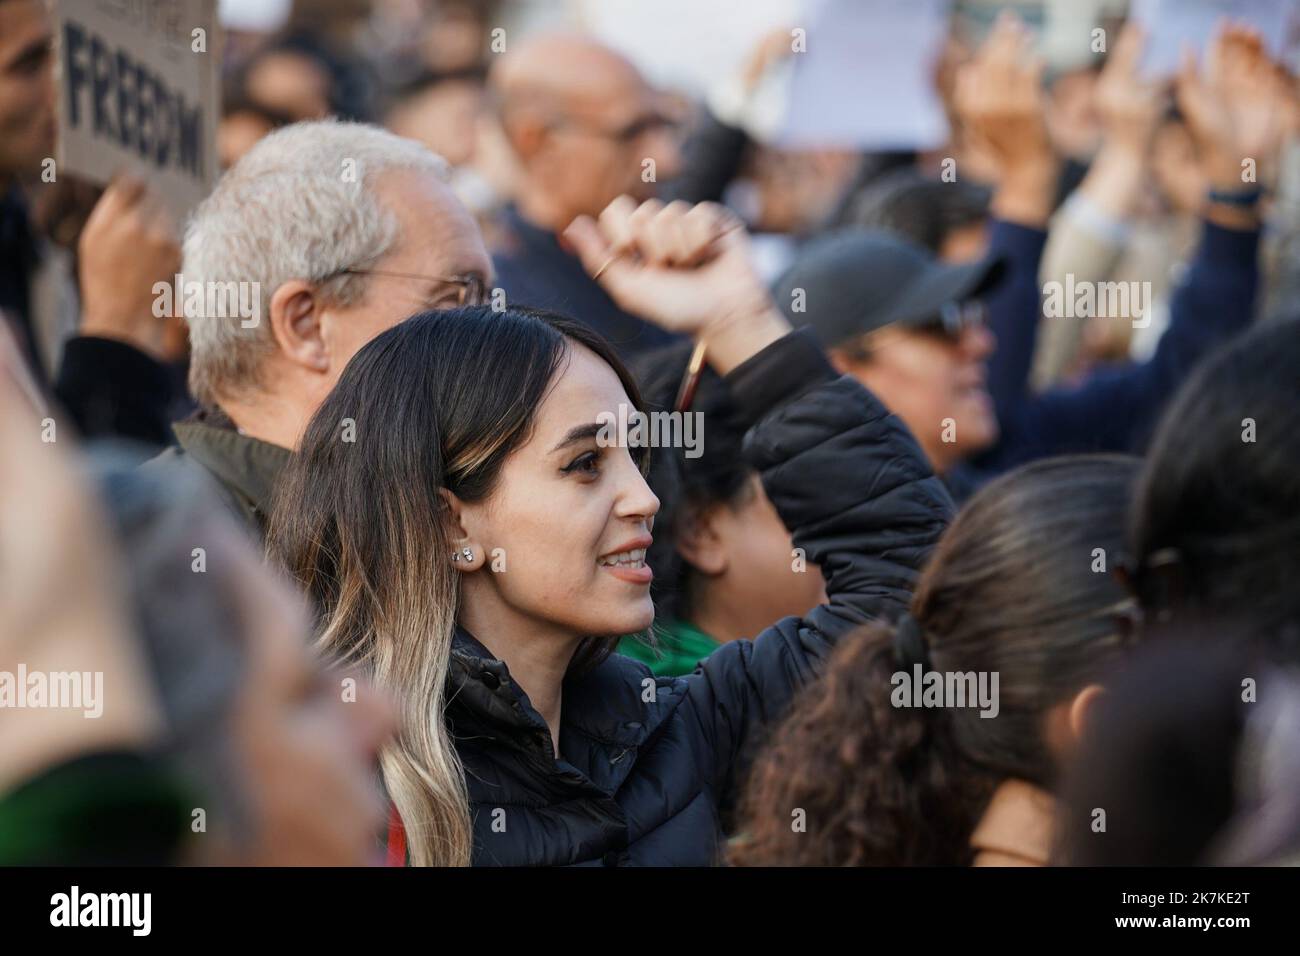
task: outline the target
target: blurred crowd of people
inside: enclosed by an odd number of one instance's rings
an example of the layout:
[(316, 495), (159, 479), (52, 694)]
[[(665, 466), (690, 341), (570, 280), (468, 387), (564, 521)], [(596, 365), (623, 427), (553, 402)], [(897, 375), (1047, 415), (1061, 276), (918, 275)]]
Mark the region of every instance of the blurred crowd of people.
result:
[[(1146, 74), (1144, 29), (1117, 10), (1079, 28), (1082, 48), (1102, 28), (1109, 51), (1061, 66), (1044, 62), (1033, 30), (1006, 10), (978, 36), (956, 26), (933, 70), (952, 138), (923, 152), (783, 147), (749, 120), (766, 76), (798, 52), (787, 27), (765, 36), (724, 85), (702, 97), (656, 87), (625, 54), (579, 30), (515, 30), (520, 5), (503, 0), (318, 0), (291, 4), (274, 30), (234, 21), (224, 44), (216, 189), (180, 223), (145, 179), (123, 172), (104, 187), (39, 175), (57, 136), (52, 20), (43, 0), (0, 0), (0, 762), (0, 862), (285, 865), (1232, 865), (1300, 863), (1300, 80), (1248, 25), (1225, 23), (1168, 78)], [(177, 306), (159, 315), (157, 285), (184, 282), (256, 289), (256, 321)], [(600, 423), (627, 410), (699, 421), (699, 446), (608, 441)], [(18, 675), (100, 675), (102, 714), (32, 702)], [(844, 89), (844, 110), (889, 92)]]

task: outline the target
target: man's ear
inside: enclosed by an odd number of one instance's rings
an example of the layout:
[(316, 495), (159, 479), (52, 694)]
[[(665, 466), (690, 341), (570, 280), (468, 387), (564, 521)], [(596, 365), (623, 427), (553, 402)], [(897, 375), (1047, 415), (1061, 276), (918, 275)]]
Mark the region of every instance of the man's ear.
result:
[(841, 375), (852, 375), (853, 364), (848, 355), (844, 350), (837, 348), (831, 348), (827, 350), (828, 358), (833, 368)]
[(1104, 686), (1097, 684), (1089, 684), (1076, 694), (1070, 703), (1067, 715), (1067, 726), (1073, 743), (1077, 744), (1091, 722), (1093, 710), (1105, 693)]
[(881, 380), (888, 376), (887, 368), (873, 361), (870, 353), (865, 353), (842, 347), (832, 347), (827, 350), (828, 359), (839, 374), (850, 376), (870, 390), (878, 394), (883, 390), (881, 386), (887, 383)]
[(317, 372), (326, 372), (329, 367), (329, 355), (322, 328), (321, 313), (322, 300), (319, 291), (312, 284), (302, 280), (292, 280), (281, 285), (272, 296), (268, 312), (271, 329), (280, 350), (288, 360), (306, 369)]
[[(468, 505), (447, 488), (438, 488), (439, 507), (446, 521), (454, 554), (446, 556), (462, 571), (472, 571), (484, 565), (487, 557), (486, 549), (480, 545), (473, 532), (474, 516), (473, 507)], [(464, 555), (467, 549), (470, 556)]]
[(717, 527), (716, 517), (718, 504), (704, 507), (689, 507), (678, 521), (675, 531), (676, 550), (682, 558), (700, 573), (711, 576), (721, 575), (727, 571), (729, 560)]

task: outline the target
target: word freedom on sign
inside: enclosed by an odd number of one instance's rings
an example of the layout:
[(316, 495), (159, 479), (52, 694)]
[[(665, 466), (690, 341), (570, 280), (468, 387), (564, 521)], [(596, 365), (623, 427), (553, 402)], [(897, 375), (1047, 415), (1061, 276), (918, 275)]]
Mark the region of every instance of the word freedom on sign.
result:
[(101, 38), (68, 21), (62, 33), (64, 88), (67, 122), (73, 129), (82, 125), (88, 112), (95, 136), (115, 139), (124, 149), (131, 150), (158, 169), (176, 167), (197, 178), (205, 174), (202, 107), (188, 104), (180, 93), (169, 90), (164, 82), (122, 50), (111, 50)]

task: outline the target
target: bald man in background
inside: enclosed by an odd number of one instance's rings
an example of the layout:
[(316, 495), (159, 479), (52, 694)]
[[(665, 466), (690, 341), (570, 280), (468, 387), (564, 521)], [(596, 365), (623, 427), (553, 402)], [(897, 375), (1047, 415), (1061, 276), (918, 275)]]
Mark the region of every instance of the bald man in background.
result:
[(547, 34), (525, 41), (500, 58), (489, 75), (489, 90), (498, 120), (517, 161), (519, 173), (493, 256), (499, 284), (511, 304), (554, 309), (584, 322), (605, 336), (626, 358), (670, 342), (670, 335), (618, 307), (556, 238), (579, 215), (598, 217), (611, 201), (623, 194), (640, 201), (655, 198), (658, 183), (677, 174), (680, 160), (673, 122), (665, 110), (662, 98), (627, 59), (587, 37)]

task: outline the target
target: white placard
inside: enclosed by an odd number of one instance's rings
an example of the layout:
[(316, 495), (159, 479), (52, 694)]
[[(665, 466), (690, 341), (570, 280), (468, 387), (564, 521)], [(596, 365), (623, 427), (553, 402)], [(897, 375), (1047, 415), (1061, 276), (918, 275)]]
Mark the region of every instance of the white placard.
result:
[(1290, 47), (1291, 31), (1300, 2), (1296, 0), (1134, 0), (1130, 16), (1143, 26), (1147, 44), (1143, 59), (1143, 72), (1149, 76), (1169, 76), (1178, 70), (1184, 46), (1191, 46), (1203, 63), (1206, 50), (1218, 24), (1225, 19), (1240, 21), (1255, 28), (1260, 32), (1270, 54), (1279, 60), (1285, 57)]
[(806, 51), (796, 53), (785, 122), (778, 142), (787, 147), (830, 146), (879, 150), (932, 148), (944, 144), (950, 130), (935, 83), (935, 71), (949, 27), (950, 0), (826, 0), (811, 13), (806, 35)]

